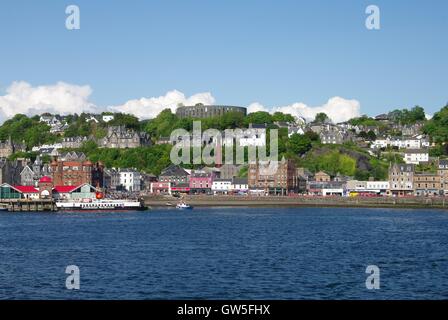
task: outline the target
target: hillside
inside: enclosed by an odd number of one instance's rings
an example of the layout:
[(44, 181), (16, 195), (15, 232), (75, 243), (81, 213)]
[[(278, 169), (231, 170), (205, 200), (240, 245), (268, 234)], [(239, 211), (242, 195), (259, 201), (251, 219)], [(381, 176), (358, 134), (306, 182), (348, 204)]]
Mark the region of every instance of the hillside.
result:
[(316, 145), (303, 156), (297, 160), (297, 164), (306, 168), (313, 172), (316, 172), (322, 170), (334, 176), (340, 174), (354, 177), (360, 180), (365, 180), (372, 177), (378, 180), (386, 179), (387, 175), (388, 162), (371, 156), (367, 152), (359, 150), (358, 148), (348, 145)]

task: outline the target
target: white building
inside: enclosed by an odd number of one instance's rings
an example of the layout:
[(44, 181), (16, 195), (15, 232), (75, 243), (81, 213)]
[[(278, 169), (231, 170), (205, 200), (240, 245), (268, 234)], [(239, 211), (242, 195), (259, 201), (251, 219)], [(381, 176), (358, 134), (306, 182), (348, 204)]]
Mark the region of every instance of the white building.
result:
[(386, 148), (390, 145), (390, 141), (389, 139), (381, 138), (382, 139), (377, 139), (371, 143), (370, 148), (375, 149)]
[(421, 140), (419, 139), (407, 138), (409, 139), (396, 139), (392, 141), (391, 145), (400, 149), (404, 149), (402, 148), (409, 149), (417, 149), (421, 148)]
[(347, 190), (348, 192), (363, 193), (386, 194), (389, 189), (390, 183), (389, 185), (389, 181), (367, 181), (349, 180), (347, 183)]
[(303, 128), (302, 127), (290, 126), (292, 127), (288, 127), (288, 138), (290, 138), (293, 134), (297, 134), (301, 135), (305, 134), (305, 132)]
[(112, 115), (103, 115), (102, 118), (103, 121), (107, 123), (108, 122), (112, 121), (114, 118), (114, 116)]
[(399, 149), (417, 149), (429, 147), (429, 140), (420, 134), (419, 136), (407, 138), (379, 138), (372, 142), (371, 147), (372, 149), (379, 148), (395, 147)]
[(389, 181), (367, 181), (366, 184), (366, 190), (367, 192), (371, 192), (383, 194), (386, 194), (390, 187)]
[(219, 179), (214, 179), (212, 185), (211, 189), (213, 193), (217, 194), (218, 193), (222, 193), (227, 194), (230, 190), (231, 192), (232, 180), (230, 179), (221, 179), (217, 178)]
[(61, 133), (69, 127), (67, 123), (62, 121), (55, 116), (40, 116), (40, 117), (39, 121), (46, 124), (51, 127), (50, 128), (50, 133), (57, 134), (57, 133)]
[(404, 150), (404, 155), (403, 160), (404, 160), (406, 164), (418, 164), (424, 162), (428, 162), (429, 160), (429, 153), (427, 149), (409, 149), (405, 151)]
[(131, 169), (120, 169), (119, 172), (119, 179), (120, 185), (126, 189), (128, 191), (141, 191), (141, 174), (137, 170)]
[(322, 191), (322, 195), (325, 196), (331, 196), (335, 195), (342, 196), (344, 195), (344, 189), (342, 188), (323, 188)]
[(54, 116), (49, 115), (51, 116), (40, 116), (40, 117), (39, 121), (45, 123), (51, 127), (53, 126), (60, 125), (62, 124), (60, 120), (56, 117)]
[(241, 192), (246, 193), (249, 191), (248, 180), (247, 178), (240, 178), (234, 177), (232, 181), (231, 190), (236, 193)]

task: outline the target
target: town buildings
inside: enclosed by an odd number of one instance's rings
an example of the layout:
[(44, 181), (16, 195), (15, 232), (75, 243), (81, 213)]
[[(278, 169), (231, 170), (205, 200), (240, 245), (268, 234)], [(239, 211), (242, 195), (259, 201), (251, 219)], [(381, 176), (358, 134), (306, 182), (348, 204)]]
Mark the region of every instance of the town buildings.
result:
[(40, 122), (42, 122), (46, 124), (50, 127), (50, 133), (55, 134), (63, 134), (65, 130), (69, 127), (66, 121), (64, 121), (64, 118), (60, 116), (47, 114), (45, 114), (40, 116)]
[(13, 154), (13, 153), (21, 151), (26, 151), (25, 143), (19, 144), (12, 141), (11, 137), (6, 141), (0, 141), (0, 158), (6, 158)]
[(37, 186), (38, 181), (44, 176), (52, 175), (51, 174), (49, 165), (43, 162), (38, 155), (33, 164), (29, 163), (23, 169), (20, 174), (21, 185), (26, 186)]
[(92, 164), (91, 181), (92, 182), (88, 182), (96, 188), (103, 188), (105, 187), (104, 174), (105, 165), (100, 161), (97, 162)]
[(214, 173), (197, 172), (193, 172), (190, 176), (189, 181), (190, 192), (196, 194), (206, 193), (210, 193), (212, 188), (214, 177), (215, 179)]
[(96, 198), (97, 190), (92, 186), (88, 184), (84, 184), (76, 186), (62, 186), (54, 185), (53, 181), (50, 176), (45, 176), (38, 180), (37, 186), (31, 186), (13, 185), (6, 183), (0, 184), (0, 200), (23, 199), (35, 200), (42, 199), (69, 200), (77, 200), (94, 199)]
[(390, 188), (390, 184), (389, 181), (367, 181), (349, 180), (346, 184), (346, 189), (349, 196), (357, 196), (359, 195), (364, 196), (379, 195), (386, 196)]
[(135, 169), (126, 169), (122, 168), (124, 169), (119, 169), (119, 173), (120, 185), (126, 191), (133, 192), (137, 192), (141, 191), (141, 173)]
[(254, 161), (249, 164), (248, 175), (248, 182), (250, 190), (257, 190), (265, 193), (266, 194), (278, 194), (285, 195), (291, 192), (297, 192), (297, 181), (296, 168), (292, 160), (283, 158), (281, 161)]
[(84, 153), (68, 152), (60, 155), (58, 158), (54, 158), (50, 165), (50, 171), (55, 185), (77, 186), (86, 183), (90, 184), (97, 188), (105, 188), (104, 164), (101, 161), (94, 163), (87, 159)]
[(173, 185), (182, 184), (188, 184), (189, 182), (189, 174), (186, 170), (181, 167), (177, 165), (172, 164), (163, 170), (159, 176), (159, 182), (169, 182)]
[(331, 177), (330, 175), (323, 171), (318, 171), (314, 176), (314, 181), (319, 182), (327, 182), (331, 181)]
[(428, 149), (408, 149), (404, 151), (404, 155), (403, 160), (404, 160), (406, 164), (414, 164), (425, 163), (429, 161), (429, 153)]
[(353, 140), (353, 134), (343, 126), (329, 123), (313, 123), (308, 126), (308, 129), (318, 134), (322, 143), (325, 144), (342, 144)]
[(14, 160), (9, 160), (5, 158), (0, 158), (0, 184), (7, 183), (14, 185), (19, 185), (21, 182), (20, 174), (25, 166), (26, 166), (29, 160), (21, 158)]
[(92, 183), (92, 177), (93, 163), (85, 158), (85, 155), (83, 154), (76, 158), (72, 153), (65, 155), (58, 159), (54, 159), (50, 164), (52, 177), (55, 185), (73, 186), (77, 186), (86, 183)]
[(150, 184), (150, 188), (149, 190), (151, 194), (172, 194), (171, 183), (172, 182), (153, 182)]
[(414, 189), (413, 185), (414, 181), (414, 174), (415, 168), (413, 164), (395, 164), (390, 165), (389, 172), (389, 183), (390, 187), (389, 192), (391, 195), (398, 196), (412, 195), (414, 193)]
[(306, 192), (308, 195), (321, 196), (344, 196), (346, 193), (346, 189), (347, 179), (340, 175), (338, 175), (332, 179), (332, 177), (327, 173), (323, 171), (319, 171), (313, 175), (308, 175), (304, 169), (301, 169), (301, 171), (305, 171), (299, 174), (299, 178), (300, 177), (305, 180), (306, 186)]
[(320, 132), (319, 136), (322, 143), (325, 144), (342, 144), (345, 142), (351, 141), (351, 136), (347, 132), (343, 132), (338, 130), (327, 130), (329, 131), (324, 131)]
[(381, 148), (382, 149), (389, 147), (400, 149), (415, 149), (428, 148), (430, 145), (428, 138), (422, 135), (418, 135), (413, 137), (380, 137), (375, 140), (371, 142), (370, 148), (375, 149)]
[(416, 196), (436, 196), (441, 194), (441, 178), (438, 174), (434, 173), (415, 173), (413, 177), (414, 191)]
[(141, 191), (145, 190), (149, 190), (152, 182), (156, 182), (157, 180), (157, 176), (155, 176), (155, 175), (143, 172), (140, 173), (141, 177), (140, 176), (141, 184)]
[(105, 168), (103, 173), (104, 189), (107, 191), (116, 191), (118, 186), (120, 185), (120, 176), (118, 170), (114, 168)]
[(232, 180), (232, 185), (231, 183), (230, 189), (232, 193), (241, 193), (245, 194), (249, 192), (248, 179), (246, 178), (242, 178), (234, 177)]
[(446, 159), (439, 159), (437, 162), (437, 173), (440, 177), (441, 189), (442, 190), (444, 195), (448, 195), (448, 160)]
[(151, 145), (151, 141), (149, 135), (144, 132), (138, 132), (127, 128), (123, 126), (109, 126), (108, 129), (107, 136), (99, 140), (99, 147), (116, 148), (135, 148), (143, 146), (147, 146)]
[(215, 178), (212, 183), (211, 190), (214, 194), (227, 194), (232, 191), (232, 179), (229, 179)]

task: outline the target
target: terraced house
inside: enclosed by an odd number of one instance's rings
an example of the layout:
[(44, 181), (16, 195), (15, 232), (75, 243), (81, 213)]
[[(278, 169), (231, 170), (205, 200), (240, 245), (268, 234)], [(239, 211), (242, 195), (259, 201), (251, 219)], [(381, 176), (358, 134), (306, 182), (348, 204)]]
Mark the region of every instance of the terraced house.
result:
[(414, 187), (414, 191), (416, 196), (436, 196), (441, 194), (441, 178), (438, 174), (434, 173), (415, 173), (413, 179)]
[(395, 163), (390, 165), (389, 172), (389, 185), (390, 187), (389, 194), (395, 196), (399, 196), (412, 195), (414, 192), (414, 174), (415, 168), (413, 164), (397, 164)]
[(443, 192), (443, 194), (448, 195), (448, 160), (444, 159), (439, 159), (437, 162), (437, 173), (440, 177), (441, 189)]

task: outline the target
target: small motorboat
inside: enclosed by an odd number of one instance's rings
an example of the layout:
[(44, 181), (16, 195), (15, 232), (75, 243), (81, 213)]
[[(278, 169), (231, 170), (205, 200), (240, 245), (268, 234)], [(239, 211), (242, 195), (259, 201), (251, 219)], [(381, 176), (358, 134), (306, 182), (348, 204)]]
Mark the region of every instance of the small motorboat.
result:
[(193, 209), (193, 207), (183, 202), (179, 203), (176, 206), (177, 209)]

